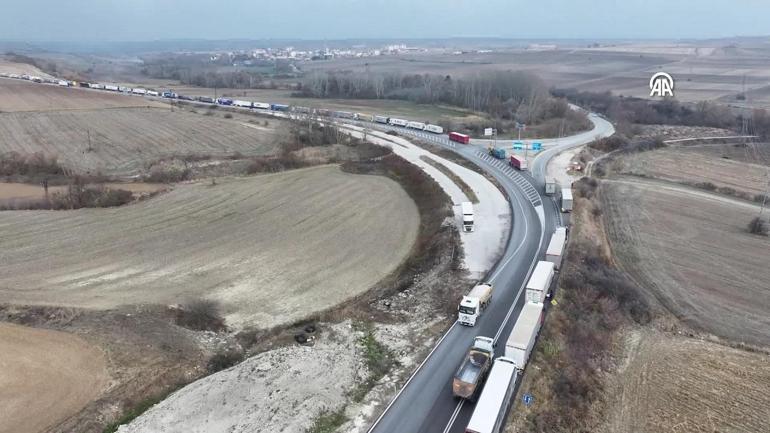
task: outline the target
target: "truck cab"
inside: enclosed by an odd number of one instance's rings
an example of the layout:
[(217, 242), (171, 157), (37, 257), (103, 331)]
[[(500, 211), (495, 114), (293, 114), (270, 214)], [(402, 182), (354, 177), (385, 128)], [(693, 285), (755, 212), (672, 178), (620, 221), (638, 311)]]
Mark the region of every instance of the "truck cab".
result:
[(464, 232), (474, 232), (474, 217), (473, 206), (471, 202), (461, 202), (462, 218), (462, 227)]
[(461, 325), (474, 326), (478, 318), (490, 303), (492, 297), (493, 287), (491, 283), (487, 282), (476, 285), (467, 295), (463, 297), (458, 307), (458, 321)]
[(480, 314), (480, 303), (478, 298), (472, 298), (464, 295), (458, 307), (458, 323), (469, 326), (475, 326), (475, 323)]

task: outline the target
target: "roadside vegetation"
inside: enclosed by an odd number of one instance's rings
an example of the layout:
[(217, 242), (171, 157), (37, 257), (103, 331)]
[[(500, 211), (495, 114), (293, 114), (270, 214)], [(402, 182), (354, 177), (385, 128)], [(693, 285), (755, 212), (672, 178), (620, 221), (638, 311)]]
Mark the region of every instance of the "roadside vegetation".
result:
[(427, 156), (421, 156), (421, 160), (426, 162), (440, 171), (452, 180), (452, 182), (459, 186), (471, 202), (475, 204), (479, 202), (478, 198), (475, 193), (465, 181), (443, 164)]

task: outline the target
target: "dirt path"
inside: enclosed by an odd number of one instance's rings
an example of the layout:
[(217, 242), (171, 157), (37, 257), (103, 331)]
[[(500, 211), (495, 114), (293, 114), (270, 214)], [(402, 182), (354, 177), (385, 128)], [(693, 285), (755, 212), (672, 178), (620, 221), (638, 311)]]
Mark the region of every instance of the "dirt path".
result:
[(78, 337), (62, 332), (32, 328), (4, 323), (0, 323), (0, 415), (0, 433), (38, 433), (74, 414), (99, 395), (106, 386), (108, 380), (105, 360), (101, 351)]
[(179, 185), (167, 194), (121, 208), (66, 211), (10, 211), (3, 213), (0, 229), (3, 247), (0, 251), (0, 298), (16, 304), (76, 306), (103, 309), (125, 304), (176, 304), (198, 296), (221, 301), (231, 325), (250, 324), (267, 327), (296, 320), (314, 311), (322, 310), (364, 292), (392, 271), (406, 258), (417, 235), (419, 216), (416, 206), (398, 183), (382, 177), (345, 174), (336, 165), (313, 168), (245, 178), (220, 179), (214, 187), (209, 183)]

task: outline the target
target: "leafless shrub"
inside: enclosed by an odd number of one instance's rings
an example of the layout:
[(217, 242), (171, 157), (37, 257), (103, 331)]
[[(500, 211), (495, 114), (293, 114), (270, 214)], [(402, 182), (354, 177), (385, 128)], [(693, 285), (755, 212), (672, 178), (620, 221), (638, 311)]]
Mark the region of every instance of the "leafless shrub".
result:
[(770, 226), (769, 228), (768, 223), (759, 217), (754, 217), (750, 222), (747, 228), (749, 233), (762, 236), (768, 236), (768, 232), (770, 231)]

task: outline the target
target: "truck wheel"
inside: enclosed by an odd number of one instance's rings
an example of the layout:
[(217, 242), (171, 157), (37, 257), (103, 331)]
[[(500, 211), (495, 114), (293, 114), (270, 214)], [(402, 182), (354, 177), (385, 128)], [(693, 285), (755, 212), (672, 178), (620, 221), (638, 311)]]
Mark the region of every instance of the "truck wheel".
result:
[(306, 335), (303, 333), (299, 333), (294, 336), (295, 341), (300, 344), (304, 344), (307, 343), (308, 339)]

